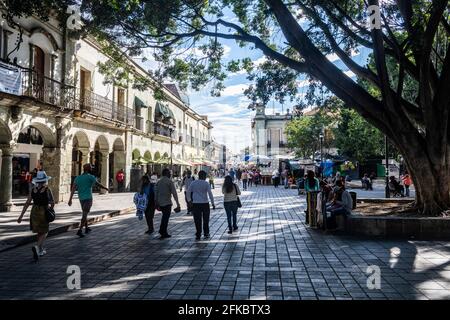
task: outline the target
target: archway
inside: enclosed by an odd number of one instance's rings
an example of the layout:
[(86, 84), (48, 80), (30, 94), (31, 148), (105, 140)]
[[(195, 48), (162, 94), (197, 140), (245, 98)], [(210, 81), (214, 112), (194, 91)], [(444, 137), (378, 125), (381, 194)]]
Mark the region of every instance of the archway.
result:
[(44, 170), (47, 174), (53, 178), (49, 184), (54, 192), (59, 192), (59, 177), (61, 172), (55, 168), (55, 162), (58, 155), (55, 154), (56, 140), (56, 136), (51, 129), (44, 124), (34, 122), (27, 126), (24, 126), (15, 139), (17, 143), (14, 149), (12, 161), (12, 196), (15, 198), (26, 197), (30, 191), (32, 177), (36, 175), (37, 171)]
[(71, 181), (71, 186), (75, 178), (82, 173), (82, 166), (87, 163), (89, 163), (90, 149), (90, 144), (89, 139), (87, 135), (84, 131), (79, 131), (75, 133), (72, 142), (72, 158)]
[(125, 187), (125, 182), (126, 180), (120, 183), (120, 189), (119, 186), (119, 181), (117, 181), (116, 176), (119, 171), (122, 170), (125, 172), (126, 160), (125, 147), (123, 142), (121, 138), (117, 138), (113, 144), (113, 149), (109, 157), (109, 180), (113, 182), (113, 187), (116, 191), (120, 192), (124, 191)]
[[(109, 178), (109, 145), (108, 141), (104, 135), (99, 135), (95, 143), (94, 150), (90, 155), (90, 161), (92, 168), (92, 174), (96, 176), (99, 180), (101, 184), (109, 188), (110, 183)], [(106, 193), (105, 189), (95, 190), (101, 193)]]
[(151, 174), (153, 168), (152, 161), (153, 163), (151, 152), (147, 150), (144, 154), (143, 159), (147, 162), (145, 167), (146, 171), (147, 174)]

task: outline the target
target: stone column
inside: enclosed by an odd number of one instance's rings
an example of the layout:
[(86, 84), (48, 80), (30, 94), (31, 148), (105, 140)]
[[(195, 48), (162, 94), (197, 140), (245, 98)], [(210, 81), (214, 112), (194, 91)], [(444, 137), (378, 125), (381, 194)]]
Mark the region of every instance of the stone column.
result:
[(2, 162), (0, 178), (0, 212), (6, 212), (11, 211), (12, 205), (12, 157), (13, 159), (12, 153), (13, 149), (9, 146), (0, 146), (2, 153)]
[(50, 189), (52, 192), (56, 203), (63, 201), (68, 192), (69, 187), (66, 182), (64, 178), (64, 173), (67, 169), (65, 166), (65, 149), (61, 148), (51, 147), (44, 147), (42, 160), (43, 164), (43, 169), (47, 175), (51, 177), (48, 184)]
[[(82, 153), (82, 167), (85, 164), (89, 163), (90, 152), (89, 148), (81, 148), (81, 147), (77, 149)], [(81, 171), (80, 175), (82, 173)]]
[[(101, 171), (101, 184), (109, 188), (109, 152), (107, 151), (101, 151), (102, 156)], [(109, 192), (103, 189), (100, 189), (100, 194), (105, 194)]]

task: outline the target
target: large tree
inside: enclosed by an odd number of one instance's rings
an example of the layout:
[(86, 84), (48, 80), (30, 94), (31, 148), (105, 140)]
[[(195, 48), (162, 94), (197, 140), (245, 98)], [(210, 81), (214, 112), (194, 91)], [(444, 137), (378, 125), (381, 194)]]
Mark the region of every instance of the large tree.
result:
[[(161, 0), (83, 0), (87, 31), (96, 33), (108, 40), (113, 40), (132, 54), (139, 54), (142, 48), (156, 48), (159, 61), (166, 63), (167, 67), (159, 76), (169, 75), (183, 83), (190, 82), (195, 89), (213, 80), (213, 93), (218, 94), (223, 87), (222, 82), (226, 77), (221, 39), (231, 39), (262, 51), (274, 67), (269, 69), (269, 76), (256, 76), (256, 83), (267, 81), (268, 87), (252, 97), (262, 101), (270, 95), (283, 98), (283, 86), (271, 81), (270, 72), (276, 72), (279, 79), (292, 80), (292, 75), (306, 74), (315, 82), (319, 82), (389, 137), (403, 156), (414, 181), (416, 189), (416, 204), (421, 213), (436, 215), (450, 208), (450, 151), (449, 144), (450, 62), (449, 39), (450, 33), (448, 0), (383, 0), (381, 6), (381, 28), (367, 28), (368, 6), (381, 4), (377, 0)], [(351, 52), (361, 46), (372, 50), (376, 68), (360, 65), (351, 58)], [(351, 79), (346, 72), (327, 59), (328, 54), (336, 54), (358, 78), (371, 83), (377, 90), (369, 90)], [(227, 66), (229, 70), (243, 68), (252, 73), (252, 64), (244, 59)], [(418, 89), (413, 98), (403, 90), (405, 81), (413, 81)], [(195, 47), (201, 50), (190, 50), (188, 55), (182, 55), (183, 50)], [(387, 68), (387, 59), (398, 67)], [(396, 87), (391, 84), (393, 76), (398, 79)], [(21, 1), (5, 1), (17, 5)], [(295, 89), (289, 86), (290, 93), (295, 94)], [(398, 69), (398, 74), (392, 74), (392, 69)], [(198, 57), (197, 52), (203, 53), (203, 57)]]
[[(297, 156), (303, 158), (314, 158), (315, 154), (320, 150), (320, 134), (325, 132), (323, 129), (329, 127), (332, 122), (333, 124), (333, 117), (328, 114), (326, 110), (322, 110), (311, 116), (296, 117), (287, 124), (286, 129), (287, 140), (289, 147), (293, 149)], [(323, 140), (323, 148), (328, 149), (332, 142), (326, 135)]]

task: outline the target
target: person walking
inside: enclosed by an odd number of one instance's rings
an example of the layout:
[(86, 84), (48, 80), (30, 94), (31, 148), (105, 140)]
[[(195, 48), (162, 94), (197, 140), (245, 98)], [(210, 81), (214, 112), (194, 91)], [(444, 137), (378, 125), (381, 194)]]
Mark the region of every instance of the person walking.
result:
[(169, 169), (165, 168), (162, 172), (162, 176), (156, 184), (155, 189), (155, 196), (156, 208), (162, 212), (162, 215), (159, 232), (161, 236), (160, 239), (170, 238), (172, 236), (168, 234), (167, 230), (172, 208), (172, 197), (175, 199), (177, 206), (174, 210), (175, 212), (179, 212), (180, 208), (178, 197), (175, 186), (171, 179), (171, 173)]
[(256, 170), (254, 173), (253, 178), (255, 187), (257, 187), (260, 182), (261, 176), (259, 170)]
[(208, 239), (210, 236), (209, 230), (210, 208), (208, 200), (208, 196), (211, 203), (213, 209), (215, 209), (214, 198), (209, 183), (205, 181), (207, 175), (205, 171), (201, 170), (199, 173), (199, 180), (193, 181), (190, 185), (187, 192), (187, 198), (190, 204), (192, 202), (192, 207), (194, 219), (196, 230), (196, 240), (200, 240), (202, 232), (202, 224), (203, 226), (203, 231), (204, 239)]
[(410, 197), (410, 187), (412, 184), (412, 180), (408, 172), (405, 172), (405, 173), (402, 178), (402, 180), (405, 190), (405, 195), (406, 197)]
[(247, 190), (248, 181), (248, 177), (249, 175), (247, 171), (248, 170), (244, 170), (242, 174), (242, 178), (243, 188), (244, 191)]
[(222, 188), (222, 192), (224, 195), (224, 207), (227, 215), (228, 225), (228, 234), (232, 234), (232, 232), (238, 230), (237, 221), (237, 213), (239, 205), (239, 199), (238, 197), (241, 193), (238, 185), (233, 182), (230, 176), (226, 176)]
[(192, 175), (191, 171), (189, 170), (187, 170), (185, 175), (182, 181), (180, 192), (183, 190), (183, 186), (185, 191), (184, 190), (185, 199), (187, 207), (187, 213), (188, 215), (192, 213), (192, 209), (189, 204), (187, 196), (187, 191), (190, 185), (195, 179)]
[(44, 243), (49, 230), (49, 222), (46, 215), (46, 210), (50, 209), (53, 210), (55, 204), (52, 192), (51, 191), (48, 186), (48, 182), (51, 178), (43, 171), (39, 171), (36, 176), (32, 181), (34, 186), (29, 193), (27, 200), (17, 221), (18, 225), (22, 222), (24, 214), (32, 203), (32, 207), (30, 215), (30, 228), (32, 232), (37, 234), (37, 245), (32, 246), (33, 257), (35, 261), (38, 261), (39, 257), (45, 255), (46, 251), (44, 247)]
[(239, 167), (236, 172), (236, 174), (237, 184), (240, 185), (240, 183), (242, 176), (242, 171)]
[(81, 205), (82, 211), (82, 216), (80, 226), (77, 234), (80, 238), (84, 237), (82, 230), (85, 226), (85, 234), (89, 233), (91, 230), (88, 226), (87, 218), (93, 203), (93, 197), (92, 190), (95, 185), (99, 186), (102, 189), (108, 191), (107, 187), (98, 182), (97, 178), (91, 174), (92, 168), (90, 164), (85, 164), (83, 167), (83, 174), (75, 178), (71, 191), (70, 197), (68, 203), (69, 207), (72, 205), (72, 201), (75, 191), (78, 191), (78, 197)]
[(142, 192), (146, 195), (147, 199), (147, 205), (144, 212), (145, 217), (148, 229), (145, 233), (146, 234), (152, 234), (154, 231), (154, 226), (153, 222), (155, 211), (155, 183), (152, 183), (149, 176), (145, 175), (144, 177), (143, 175), (142, 181), (141, 192)]
[(254, 179), (254, 172), (251, 170), (249, 170), (248, 173), (248, 177), (247, 188), (252, 187)]
[(234, 182), (236, 174), (236, 173), (232, 167), (229, 171), (229, 175), (232, 179), (233, 181)]
[(210, 173), (209, 176), (209, 182), (211, 189), (215, 189), (214, 177), (212, 173)]
[(124, 192), (125, 176), (124, 171), (125, 170), (121, 169), (117, 172), (116, 177), (116, 179), (118, 187), (118, 192)]
[(275, 188), (278, 188), (280, 181), (280, 174), (278, 169), (275, 169), (273, 172), (272, 176), (273, 184)]

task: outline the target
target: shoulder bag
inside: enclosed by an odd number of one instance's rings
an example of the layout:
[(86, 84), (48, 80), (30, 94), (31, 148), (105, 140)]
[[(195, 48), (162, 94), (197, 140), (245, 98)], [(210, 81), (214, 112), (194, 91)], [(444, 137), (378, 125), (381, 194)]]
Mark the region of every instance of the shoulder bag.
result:
[(238, 208), (242, 208), (242, 204), (240, 198), (237, 194), (237, 188), (236, 184), (234, 184), (235, 188), (235, 190), (237, 198), (237, 206)]

